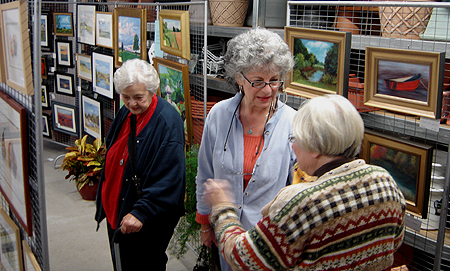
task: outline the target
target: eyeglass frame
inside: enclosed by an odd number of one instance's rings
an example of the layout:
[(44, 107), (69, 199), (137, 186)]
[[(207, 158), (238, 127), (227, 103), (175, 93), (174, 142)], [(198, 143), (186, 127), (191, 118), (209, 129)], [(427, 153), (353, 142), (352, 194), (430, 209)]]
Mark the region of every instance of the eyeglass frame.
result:
[[(265, 87), (267, 84), (272, 89), (280, 89), (284, 85), (284, 81), (271, 81), (267, 82), (263, 81), (250, 81), (241, 71), (241, 74), (248, 83), (250, 83), (251, 86), (255, 88), (261, 89)], [(264, 83), (264, 85), (259, 87), (260, 86), (254, 86), (255, 83)], [(272, 86), (273, 83), (280, 83), (280, 86)]]

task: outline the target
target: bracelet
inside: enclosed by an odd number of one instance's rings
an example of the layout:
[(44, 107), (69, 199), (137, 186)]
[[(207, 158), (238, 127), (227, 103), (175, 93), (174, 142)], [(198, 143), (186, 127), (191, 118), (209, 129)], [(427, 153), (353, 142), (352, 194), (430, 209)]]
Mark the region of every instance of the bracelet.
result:
[(202, 233), (205, 233), (211, 230), (212, 228), (211, 226), (209, 229), (205, 230), (201, 230)]

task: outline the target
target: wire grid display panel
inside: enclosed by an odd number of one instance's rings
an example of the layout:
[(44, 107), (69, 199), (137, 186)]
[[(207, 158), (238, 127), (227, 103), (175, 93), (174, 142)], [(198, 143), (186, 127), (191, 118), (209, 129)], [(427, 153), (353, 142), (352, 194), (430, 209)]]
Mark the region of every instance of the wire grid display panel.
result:
[[(36, 131), (34, 96), (32, 95), (28, 96), (10, 87), (3, 83), (0, 83), (0, 90), (6, 93), (22, 106), (26, 109), (27, 119), (27, 140), (28, 144), (26, 147), (28, 151), (28, 169), (30, 190), (33, 236), (29, 237), (15, 216), (10, 210), (10, 208), (5, 198), (0, 194), (0, 206), (8, 213), (20, 230), (22, 239), (25, 239), (30, 246), (38, 261), (41, 266), (43, 261), (42, 250), (40, 244), (42, 240), (40, 228), (41, 227), (40, 218), (40, 214), (41, 208), (39, 203), (37, 158), (37, 146), (42, 143), (36, 141), (36, 134), (41, 131)], [(33, 33), (33, 24), (32, 15), (34, 12), (34, 1), (27, 1), (28, 5), (28, 26), (31, 37)], [(33, 40), (30, 38), (31, 58), (33, 60)], [(10, 3), (15, 1), (0, 0), (0, 4)]]
[[(430, 145), (434, 147), (432, 162), (431, 191), (427, 199), (428, 207), (427, 219), (411, 218), (415, 221), (421, 222), (420, 232), (408, 228), (404, 243), (410, 246), (405, 246), (397, 253), (401, 256), (398, 263), (406, 264), (412, 270), (432, 270), (440, 261), (441, 269), (448, 270), (450, 266), (450, 237), (446, 232), (450, 226), (448, 214), (448, 209), (442, 210), (440, 216), (436, 214), (435, 204), (449, 192), (444, 190), (449, 185), (445, 177), (449, 166), (448, 155), (450, 128), (447, 122), (449, 114), (450, 92), (446, 92), (450, 82), (450, 76), (449, 67), (446, 59), (444, 79), (444, 92), (442, 104), (442, 117), (439, 132), (435, 132), (420, 127), (420, 118), (412, 115), (398, 113), (363, 105), (364, 96), (365, 48), (369, 46), (435, 52), (443, 52), (447, 55), (450, 38), (450, 31), (448, 23), (448, 4), (436, 3), (394, 3), (358, 2), (304, 1), (298, 2), (288, 1), (288, 26), (306, 28), (348, 32), (352, 33), (350, 58), (348, 98), (362, 115), (367, 130), (375, 130), (414, 142)], [(435, 33), (430, 30), (426, 31), (428, 24), (432, 25), (434, 19), (441, 15), (446, 17), (445, 23), (440, 24), (440, 33)], [(297, 108), (301, 103), (303, 97), (290, 97), (289, 102), (292, 107)], [(439, 228), (439, 222), (441, 218), (447, 221), (444, 228)], [(439, 241), (438, 236), (445, 236), (445, 242)], [(443, 252), (435, 255), (438, 250)]]

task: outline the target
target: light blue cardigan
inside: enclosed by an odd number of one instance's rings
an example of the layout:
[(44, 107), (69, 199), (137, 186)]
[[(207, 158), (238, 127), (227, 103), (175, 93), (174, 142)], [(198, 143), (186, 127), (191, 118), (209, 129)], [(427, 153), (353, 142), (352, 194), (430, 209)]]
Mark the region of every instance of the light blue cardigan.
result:
[[(201, 200), (203, 193), (203, 184), (207, 178), (225, 179), (230, 182), (235, 198), (236, 212), (245, 230), (252, 228), (261, 218), (261, 209), (273, 199), (281, 189), (292, 182), (292, 168), (297, 159), (289, 142), (289, 136), (292, 132), (292, 123), (296, 110), (278, 101), (278, 109), (267, 124), (262, 152), (256, 162), (253, 175), (245, 191), (243, 191), (243, 176), (228, 172), (242, 172), (244, 155), (243, 138), (243, 127), (239, 119), (239, 109), (236, 113), (228, 140), (227, 149), (224, 155), (224, 144), (233, 114), (241, 98), (239, 93), (232, 98), (217, 103), (211, 110), (206, 119), (198, 159), (197, 188), (197, 211), (204, 216), (210, 213), (210, 207), (204, 204)], [(225, 167), (226, 171), (221, 167)]]

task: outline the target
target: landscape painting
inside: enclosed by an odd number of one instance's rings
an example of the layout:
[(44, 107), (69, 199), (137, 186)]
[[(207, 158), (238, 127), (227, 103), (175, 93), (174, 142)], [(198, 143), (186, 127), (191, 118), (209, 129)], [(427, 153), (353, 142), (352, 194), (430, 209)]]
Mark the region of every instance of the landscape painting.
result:
[(113, 61), (113, 57), (106, 55), (95, 53), (92, 54), (93, 70), (93, 76), (92, 80), (93, 84), (93, 90), (98, 93), (103, 95), (113, 100), (113, 65), (114, 65)]
[(162, 9), (159, 14), (159, 22), (160, 37), (161, 45), (160, 43), (161, 50), (174, 55), (190, 60), (190, 43), (189, 20), (189, 12), (180, 10), (172, 10)]
[(167, 19), (163, 19), (163, 38), (164, 36), (163, 42), (164, 46), (172, 47), (173, 48), (177, 49), (181, 49), (181, 23), (179, 20)]
[(100, 46), (113, 49), (113, 13), (105, 12), (96, 12), (96, 43), (99, 47)]
[(58, 131), (72, 135), (78, 136), (77, 124), (78, 112), (77, 107), (72, 105), (53, 101), (52, 104), (52, 112), (54, 128), (54, 131)]
[(95, 27), (96, 7), (91, 5), (78, 5), (78, 23), (77, 27), (78, 33), (78, 42), (87, 43), (85, 44), (95, 45)]
[(77, 55), (77, 63), (78, 77), (88, 81), (92, 81), (91, 59), (91, 56), (88, 55), (78, 54)]
[(295, 95), (310, 98), (327, 94), (338, 94), (347, 97), (348, 91), (348, 78), (350, 55), (351, 34), (347, 32), (307, 29), (294, 27), (285, 27), (285, 41), (289, 46), (294, 58), (294, 67), (286, 82), (286, 92)]
[(128, 59), (139, 58), (141, 57), (141, 37), (140, 32), (141, 22), (141, 18), (136, 18), (123, 16), (119, 16), (119, 49), (118, 47), (119, 53), (119, 61), (124, 62), (128, 60)]
[(57, 36), (73, 36), (73, 26), (72, 13), (53, 13), (54, 21), (54, 35)]
[(191, 116), (189, 82), (188, 65), (182, 64), (172, 61), (157, 57), (153, 59), (155, 67), (159, 75), (160, 83), (160, 87), (157, 94), (171, 104), (180, 115), (184, 123), (186, 133), (189, 139), (192, 135), (192, 123)]
[(308, 39), (294, 39), (294, 56), (295, 64), (293, 74), (293, 82), (321, 88), (336, 93), (339, 44), (330, 42), (312, 40)]
[(86, 96), (82, 96), (83, 119), (84, 131), (89, 134), (95, 138), (102, 138), (101, 123), (102, 119), (101, 118), (101, 107), (99, 102), (90, 98)]

